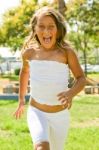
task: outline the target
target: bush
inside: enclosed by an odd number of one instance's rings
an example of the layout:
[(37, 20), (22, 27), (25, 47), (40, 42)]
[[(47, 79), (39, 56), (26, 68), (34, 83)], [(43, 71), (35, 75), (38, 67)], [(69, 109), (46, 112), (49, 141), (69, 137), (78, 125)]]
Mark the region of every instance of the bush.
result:
[(14, 70), (15, 75), (19, 75), (20, 71), (20, 68), (18, 68)]

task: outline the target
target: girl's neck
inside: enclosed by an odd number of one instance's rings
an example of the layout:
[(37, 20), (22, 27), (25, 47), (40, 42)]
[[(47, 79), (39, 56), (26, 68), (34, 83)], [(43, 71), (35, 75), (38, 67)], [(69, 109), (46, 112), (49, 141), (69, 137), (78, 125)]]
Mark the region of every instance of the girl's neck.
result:
[(50, 48), (46, 48), (41, 45), (39, 45), (39, 49), (42, 51), (44, 51), (48, 52), (57, 50), (57, 48), (58, 48), (56, 44)]

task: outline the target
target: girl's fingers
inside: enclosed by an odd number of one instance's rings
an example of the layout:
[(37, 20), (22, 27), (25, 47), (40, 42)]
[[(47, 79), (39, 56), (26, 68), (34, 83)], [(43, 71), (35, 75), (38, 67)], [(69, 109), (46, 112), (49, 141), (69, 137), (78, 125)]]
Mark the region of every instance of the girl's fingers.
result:
[(72, 103), (69, 103), (68, 105), (68, 109), (70, 109), (72, 105)]
[(67, 105), (69, 103), (67, 101), (63, 101), (62, 104), (63, 105)]
[(18, 112), (15, 112), (14, 116), (17, 120), (18, 119), (20, 115), (18, 114), (21, 114), (17, 111)]
[(63, 106), (63, 108), (67, 108), (70, 109), (72, 105), (72, 102), (71, 97), (70, 99), (67, 95), (66, 97), (66, 92), (62, 92), (57, 95), (58, 97), (59, 102), (60, 101)]
[(16, 115), (16, 119), (20, 119), (22, 113), (20, 112), (19, 111)]
[(67, 104), (69, 98), (65, 96), (63, 96), (58, 99), (60, 102), (64, 102), (64, 100)]
[(59, 93), (57, 96), (59, 97), (63, 95), (65, 93), (63, 92)]
[(23, 113), (24, 112), (24, 108), (18, 108), (18, 110), (14, 113), (14, 117), (17, 119), (19, 119)]
[(72, 105), (72, 101), (68, 100), (69, 99), (65, 99), (61, 101), (61, 105), (62, 104), (64, 108), (66, 108), (70, 109)]
[(67, 100), (68, 98), (66, 95), (62, 94), (63, 95), (59, 96), (58, 100), (65, 99)]
[(61, 100), (63, 98), (67, 99), (68, 97), (66, 93), (67, 92), (62, 92), (57, 95), (59, 100)]

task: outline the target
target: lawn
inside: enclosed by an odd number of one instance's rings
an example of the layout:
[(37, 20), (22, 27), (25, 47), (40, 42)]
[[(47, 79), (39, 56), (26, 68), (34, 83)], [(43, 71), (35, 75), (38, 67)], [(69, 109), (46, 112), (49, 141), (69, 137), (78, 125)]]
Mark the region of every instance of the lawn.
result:
[(18, 75), (10, 74), (9, 75), (3, 74), (5, 75), (1, 75), (0, 79), (8, 79), (10, 81), (19, 81), (19, 76)]
[(90, 73), (86, 76), (89, 77), (91, 79), (95, 80), (95, 81), (99, 82), (99, 73)]
[[(99, 95), (80, 95), (76, 97), (75, 98), (72, 107), (70, 111), (71, 117), (71, 122), (70, 129), (68, 135), (68, 139), (66, 143), (65, 142), (65, 146), (64, 150), (99, 150)], [(0, 150), (33, 150), (31, 138), (28, 129), (26, 119), (26, 111), (22, 118), (19, 120), (15, 120), (14, 116), (13, 118), (13, 113), (15, 110), (17, 106), (17, 102), (14, 100), (8, 100), (10, 101), (4, 100), (0, 100)], [(29, 105), (26, 105), (26, 109), (27, 111), (27, 106)]]

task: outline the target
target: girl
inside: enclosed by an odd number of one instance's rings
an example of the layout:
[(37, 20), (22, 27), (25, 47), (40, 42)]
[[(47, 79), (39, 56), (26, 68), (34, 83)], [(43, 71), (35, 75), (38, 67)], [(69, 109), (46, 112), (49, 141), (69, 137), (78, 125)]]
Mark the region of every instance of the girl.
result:
[[(27, 119), (30, 132), (34, 145), (34, 150), (63, 150), (64, 144), (67, 134), (69, 126), (69, 110), (68, 110), (71, 106), (73, 97), (82, 90), (86, 82), (84, 74), (80, 66), (76, 55), (72, 49), (64, 40), (66, 34), (66, 30), (65, 26), (64, 19), (61, 15), (53, 9), (48, 7), (44, 7), (39, 10), (36, 13), (33, 17), (31, 23), (32, 29), (32, 33), (28, 41), (25, 45), (24, 51), (22, 51), (22, 57), (23, 63), (22, 68), (20, 74), (20, 78), (19, 101), (19, 105), (15, 113), (15, 118), (20, 118), (24, 110), (25, 96), (29, 78), (30, 78), (30, 98), (28, 111), (27, 115)], [(70, 68), (75, 78), (75, 82), (73, 86), (69, 90), (68, 86), (69, 68)], [(25, 47), (30, 45), (30, 49)], [(31, 44), (32, 41), (32, 46)]]

